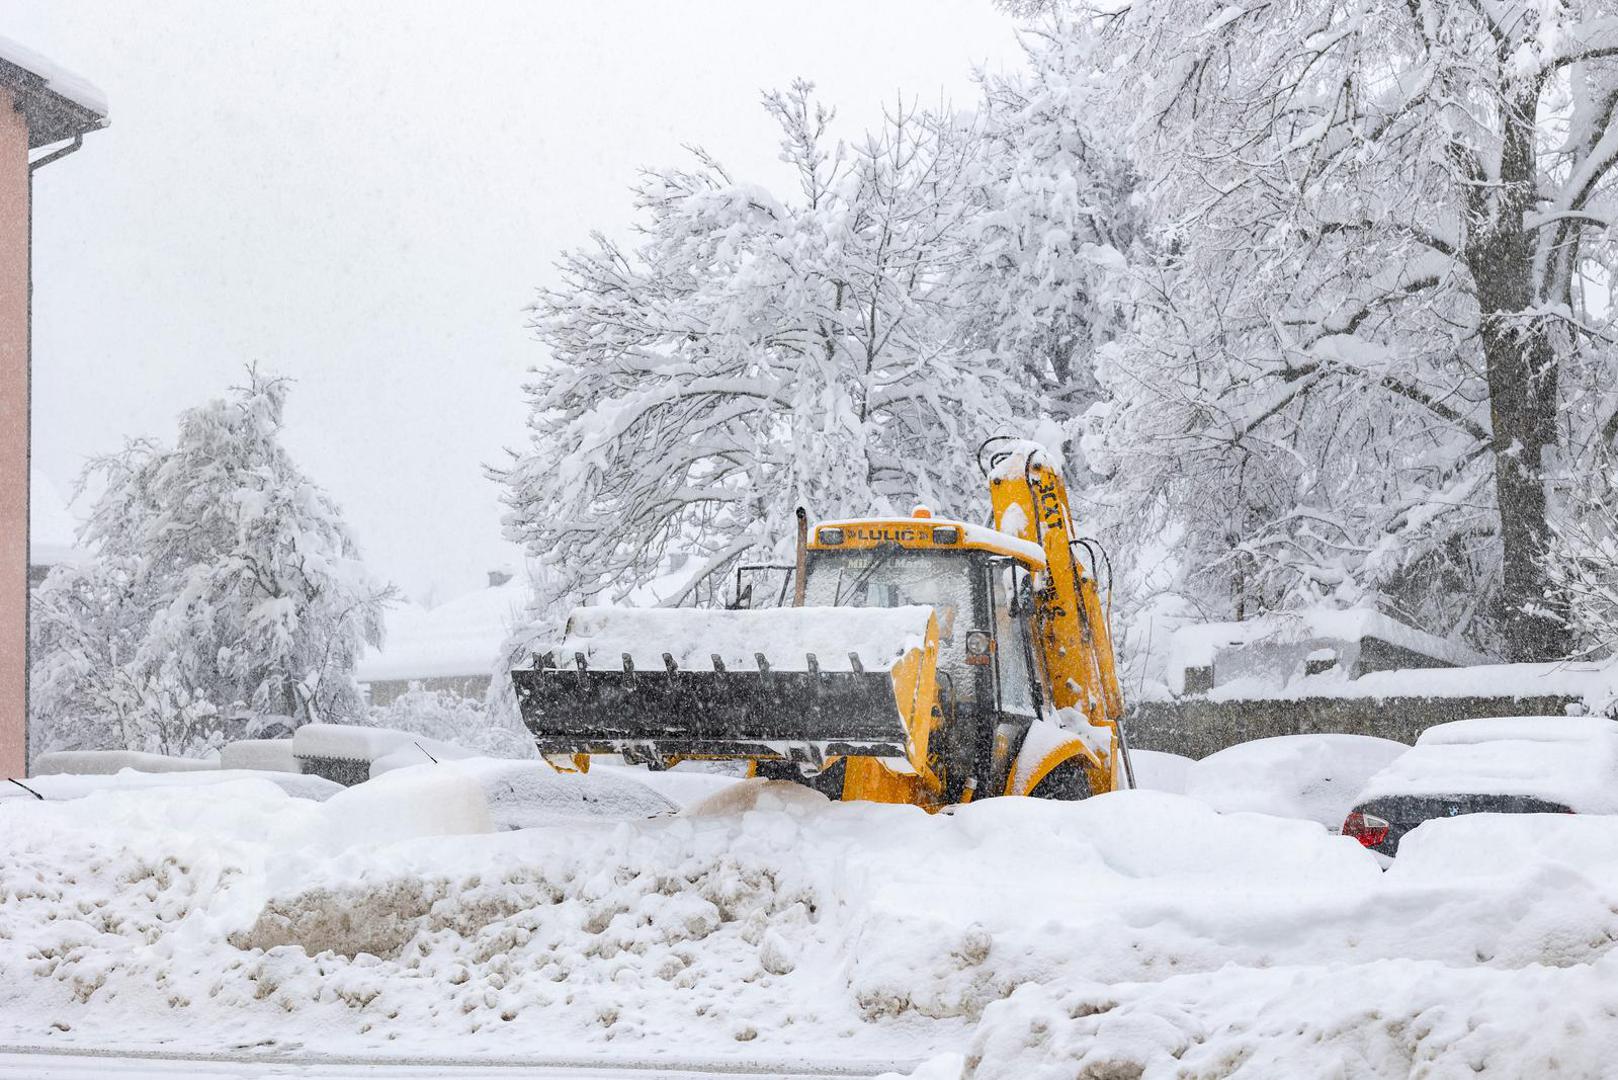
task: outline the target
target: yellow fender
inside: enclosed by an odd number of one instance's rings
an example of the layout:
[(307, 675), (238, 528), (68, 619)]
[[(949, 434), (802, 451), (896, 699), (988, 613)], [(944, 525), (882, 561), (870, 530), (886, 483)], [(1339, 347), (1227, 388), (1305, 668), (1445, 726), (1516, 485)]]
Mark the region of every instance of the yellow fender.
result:
[(1094, 778), (1097, 774), (1106, 775), (1105, 766), (1099, 753), (1088, 743), (1072, 731), (1048, 720), (1035, 720), (1030, 728), (1007, 779), (1004, 795), (1029, 795), (1055, 767), (1078, 758), (1091, 778), (1091, 790), (1097, 793), (1107, 788), (1096, 786)]

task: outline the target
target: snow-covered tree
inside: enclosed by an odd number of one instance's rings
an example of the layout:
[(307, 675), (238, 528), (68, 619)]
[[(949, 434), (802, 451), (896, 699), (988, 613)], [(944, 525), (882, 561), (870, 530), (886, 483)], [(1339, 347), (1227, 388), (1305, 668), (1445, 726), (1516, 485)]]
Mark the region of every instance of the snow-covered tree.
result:
[(1602, 657), (1618, 655), (1618, 448), (1608, 446), (1596, 453), (1593, 467), (1578, 475), (1566, 497), (1569, 512), (1554, 527), (1546, 558), (1546, 570), (1556, 608), (1565, 615), (1580, 655)]
[(1032, 391), (1015, 366), (964, 329), (969, 310), (960, 281), (972, 262), (981, 133), (951, 117), (903, 108), (863, 142), (850, 148), (829, 138), (831, 117), (802, 82), (764, 99), (782, 132), (781, 152), (799, 187), (790, 198), (732, 178), (718, 162), (698, 151), (695, 169), (647, 171), (637, 187), (641, 242), (629, 251), (597, 235), (593, 247), (566, 255), (560, 285), (540, 291), (531, 325), (551, 355), (529, 382), (531, 443), (495, 474), (505, 485), (507, 535), (556, 572), (557, 596), (622, 595), (649, 577), (670, 547), (695, 554), (701, 564), (682, 600), (699, 595), (742, 555), (785, 554), (800, 503), (816, 517), (899, 512), (922, 500), (947, 512), (974, 513), (983, 497), (972, 451), (988, 434), (1028, 430), (1036, 419)]
[(1072, 438), (1079, 434), (1078, 418), (1102, 395), (1093, 373), (1095, 349), (1118, 336), (1127, 315), (1124, 266), (1141, 224), (1133, 165), (1119, 144), (1120, 128), (1087, 113), (1094, 99), (1084, 66), (1059, 54), (1083, 47), (1068, 36), (1030, 33), (1025, 39), (1029, 71), (984, 78), (980, 120), (985, 140), (978, 169), (978, 208), (973, 220), (974, 265), (968, 289), (968, 325), (991, 352), (1016, 360), (1030, 385), (1039, 390), (1039, 414)]
[(392, 593), (368, 577), (337, 504), (297, 469), (279, 441), (288, 382), (251, 373), (248, 386), (182, 414), (178, 437), (172, 449), (142, 439), (89, 468), (105, 486), (80, 537), (93, 554), (88, 563), (55, 568), (33, 597), (31, 711), (42, 748), (121, 746), (175, 753), (200, 752), (220, 737), (224, 717), (239, 706), (305, 721), (340, 721), (363, 713), (363, 701), (352, 674), (356, 657), (366, 645), (380, 645), (383, 607)]
[(1092, 462), (1107, 470), (1120, 518), (1156, 531), (1171, 517), (1186, 529), (1182, 559), (1227, 614), (1324, 598), (1386, 604), (1439, 634), (1462, 633), (1517, 660), (1562, 655), (1568, 643), (1546, 583), (1544, 551), (1559, 488), (1618, 427), (1618, 371), (1608, 339), (1614, 161), (1618, 161), (1618, 18), (1601, 0), (1551, 4), (1462, 0), (1310, 0), (1283, 6), (1205, 0), (1143, 0), (1102, 13), (1058, 9), (1043, 30), (1068, 45), (1042, 53), (1088, 91), (1087, 113), (1125, 121), (1144, 190), (1150, 191), (1154, 263), (1135, 266), (1129, 332), (1100, 350), (1098, 377), (1110, 400), (1093, 414)]

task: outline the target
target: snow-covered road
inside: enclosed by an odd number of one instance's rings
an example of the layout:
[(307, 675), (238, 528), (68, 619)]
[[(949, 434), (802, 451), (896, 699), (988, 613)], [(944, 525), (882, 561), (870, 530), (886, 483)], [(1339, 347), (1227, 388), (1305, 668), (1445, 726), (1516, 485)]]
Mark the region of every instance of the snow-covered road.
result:
[(675, 1061), (632, 1060), (455, 1058), (435, 1056), (371, 1058), (335, 1055), (257, 1055), (249, 1056), (131, 1052), (0, 1046), (0, 1080), (161, 1080), (170, 1076), (191, 1080), (271, 1080), (277, 1078), (352, 1080), (513, 1080), (518, 1077), (539, 1080), (862, 1080), (913, 1066), (914, 1062), (862, 1062), (839, 1066), (771, 1065), (764, 1062), (679, 1060)]

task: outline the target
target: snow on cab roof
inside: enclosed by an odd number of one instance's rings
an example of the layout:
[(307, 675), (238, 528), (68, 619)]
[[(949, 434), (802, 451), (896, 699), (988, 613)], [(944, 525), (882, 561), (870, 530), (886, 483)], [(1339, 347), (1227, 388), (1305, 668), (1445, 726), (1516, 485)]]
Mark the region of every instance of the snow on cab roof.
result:
[(0, 37), (0, 80), (22, 90), (23, 100), (18, 104), (28, 117), (31, 148), (68, 138), (106, 125), (108, 106), (105, 95), (90, 82), (9, 38)]
[(832, 528), (846, 528), (875, 524), (903, 523), (909, 525), (924, 524), (929, 527), (955, 527), (960, 529), (963, 540), (970, 544), (980, 545), (1018, 556), (1038, 566), (1044, 566), (1046, 562), (1044, 550), (1040, 545), (1003, 531), (960, 520), (934, 517), (920, 518), (894, 516), (820, 521), (815, 523), (815, 529)]
[(1399, 795), (1426, 796), (1493, 794), (1533, 797), (1589, 813), (1618, 813), (1618, 723), (1598, 717), (1506, 717), (1459, 721), (1431, 728), (1419, 738), (1417, 744), (1368, 781), (1359, 802)]

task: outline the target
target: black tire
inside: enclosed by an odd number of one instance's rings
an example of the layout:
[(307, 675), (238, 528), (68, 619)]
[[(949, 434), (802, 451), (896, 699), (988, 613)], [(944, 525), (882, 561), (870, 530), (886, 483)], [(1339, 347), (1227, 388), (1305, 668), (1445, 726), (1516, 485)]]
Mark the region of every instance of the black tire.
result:
[(1092, 793), (1087, 773), (1079, 761), (1071, 759), (1058, 765), (1039, 781), (1031, 793), (1031, 797), (1062, 801), (1078, 801), (1090, 797)]
[(845, 775), (845, 759), (841, 759), (821, 773), (806, 778), (795, 764), (787, 761), (767, 760), (755, 761), (754, 776), (761, 778), (795, 783), (820, 792), (835, 801), (841, 798)]

